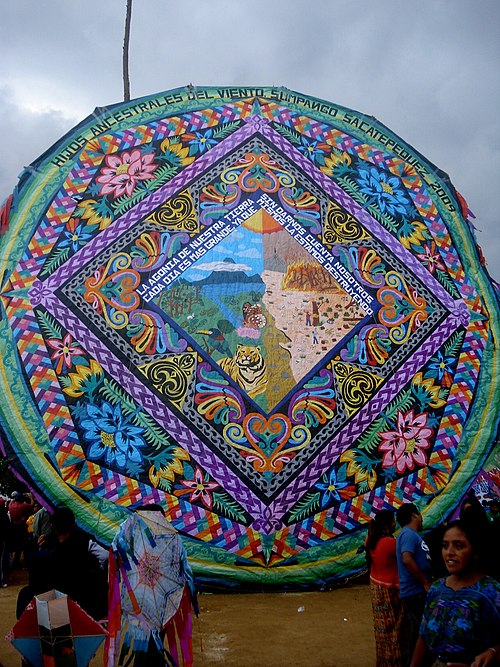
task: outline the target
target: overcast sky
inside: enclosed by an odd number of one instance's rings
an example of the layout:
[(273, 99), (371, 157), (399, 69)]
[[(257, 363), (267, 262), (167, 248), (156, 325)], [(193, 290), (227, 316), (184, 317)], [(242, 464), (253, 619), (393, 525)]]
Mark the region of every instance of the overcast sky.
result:
[[(448, 174), (476, 216), (477, 238), (483, 249), (491, 276), (500, 280), (500, 244), (497, 230), (500, 165), (500, 0), (253, 0), (133, 0), (130, 58), (131, 97), (137, 97), (187, 85), (270, 85), (284, 86), (376, 117)], [(66, 132), (98, 107), (123, 100), (122, 53), (126, 0), (3, 0), (0, 13), (0, 124), (2, 143), (0, 166), (0, 203), (12, 190), (23, 167), (33, 161)]]

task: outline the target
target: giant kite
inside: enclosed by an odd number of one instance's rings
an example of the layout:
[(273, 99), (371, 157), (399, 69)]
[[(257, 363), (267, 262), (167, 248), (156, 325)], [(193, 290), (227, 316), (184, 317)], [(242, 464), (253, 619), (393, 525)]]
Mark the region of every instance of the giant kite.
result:
[(0, 422), (3, 453), (13, 468), (43, 502), (71, 506), (80, 524), (108, 545), (132, 509), (153, 502), (163, 505), (167, 518), (181, 534), (196, 576), (201, 583), (260, 589), (320, 585), (350, 576), (363, 568), (362, 546), (368, 521), (378, 510), (415, 502), (429, 527), (450, 516), (471, 486), (485, 498), (500, 492), (500, 461), (494, 447), (499, 411), (499, 307), (497, 290), (484, 265), (466, 202), (444, 172), (373, 117), (280, 87), (187, 87), (99, 108), (26, 168), (2, 213), (0, 296)]

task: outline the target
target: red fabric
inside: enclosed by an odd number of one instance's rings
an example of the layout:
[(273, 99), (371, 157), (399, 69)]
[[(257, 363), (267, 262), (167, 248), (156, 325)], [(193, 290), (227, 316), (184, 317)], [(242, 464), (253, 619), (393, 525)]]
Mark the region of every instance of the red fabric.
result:
[(104, 665), (108, 665), (112, 666), (116, 664), (118, 658), (119, 638), (121, 623), (121, 607), (119, 581), (117, 573), (118, 569), (115, 556), (111, 548), (109, 552), (108, 569), (108, 635), (106, 636), (104, 652)]
[[(107, 635), (106, 630), (96, 621), (83, 610), (79, 605), (69, 598), (67, 598), (68, 609), (71, 627), (71, 637)], [(13, 639), (22, 638), (38, 637), (40, 631), (39, 627), (38, 614), (36, 606), (36, 597), (33, 597), (22, 614), (6, 637), (9, 642)]]
[(399, 587), (399, 581), (397, 568), (396, 547), (396, 538), (389, 536), (380, 538), (377, 543), (375, 549), (371, 551), (371, 559), (370, 578), (373, 583), (383, 586), (390, 587)]
[(462, 194), (457, 191), (456, 191), (458, 202), (459, 202), (462, 216), (466, 222), (468, 220), (469, 216), (476, 217), (472, 215), (467, 203), (467, 202), (463, 196)]
[(10, 211), (13, 199), (12, 193), (5, 201), (0, 211), (0, 236), (7, 232), (8, 228), (9, 219)]
[(33, 507), (32, 503), (22, 502), (12, 499), (9, 503), (8, 509), (11, 521), (14, 525), (25, 525), (27, 519), (33, 512)]
[(192, 643), (192, 616), (190, 596), (188, 587), (186, 586), (178, 609), (175, 614), (165, 626), (168, 650), (174, 659), (177, 667), (192, 667), (193, 662)]

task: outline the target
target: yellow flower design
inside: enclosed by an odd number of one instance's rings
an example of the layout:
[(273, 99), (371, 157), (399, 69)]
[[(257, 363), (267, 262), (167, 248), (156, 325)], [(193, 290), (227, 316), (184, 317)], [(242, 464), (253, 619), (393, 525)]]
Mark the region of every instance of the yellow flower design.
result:
[(332, 177), (335, 168), (340, 165), (348, 166), (351, 164), (352, 160), (349, 154), (345, 152), (340, 153), (340, 150), (338, 153), (332, 152), (330, 157), (325, 157), (324, 162), (326, 163), (320, 167), (321, 171), (328, 176)]
[(169, 162), (182, 166), (186, 166), (190, 164), (194, 161), (195, 157), (189, 155), (189, 148), (182, 145), (181, 141), (171, 138), (166, 138), (161, 144), (161, 151), (164, 152)]
[(101, 379), (96, 377), (103, 375), (103, 370), (100, 364), (94, 360), (90, 360), (90, 367), (77, 364), (75, 373), (69, 373), (68, 378), (70, 379), (71, 385), (63, 388), (64, 393), (72, 397), (77, 398), (84, 394), (96, 384), (96, 380), (93, 380), (94, 376), (98, 381)]
[(158, 487), (162, 479), (165, 479), (173, 482), (176, 474), (183, 474), (183, 468), (182, 461), (186, 461), (189, 460), (189, 454), (184, 450), (176, 446), (171, 453), (172, 460), (167, 462), (163, 462), (160, 468), (158, 470), (154, 465), (149, 468), (149, 479), (154, 488)]
[(425, 224), (422, 221), (415, 220), (408, 224), (411, 228), (411, 231), (406, 234), (404, 232), (400, 232), (399, 237), (400, 243), (406, 248), (410, 250), (411, 244), (419, 245), (428, 238), (424, 233), (427, 229)]
[(87, 221), (91, 225), (99, 225), (99, 230), (102, 231), (110, 225), (112, 221), (111, 215), (101, 215), (97, 209), (98, 203), (95, 199), (87, 199), (82, 201), (78, 205), (78, 209), (83, 210), (80, 216), (81, 219)]
[(347, 450), (340, 456), (340, 461), (343, 463), (348, 463), (347, 470), (347, 476), (354, 476), (355, 484), (367, 481), (369, 488), (372, 489), (375, 487), (377, 480), (377, 475), (374, 469), (369, 471), (361, 465), (358, 460), (359, 453), (354, 450)]
[(446, 404), (446, 398), (442, 397), (443, 393), (442, 389), (439, 385), (435, 385), (432, 378), (424, 379), (421, 371), (413, 377), (412, 383), (415, 388), (422, 387), (431, 399), (426, 402), (430, 407), (439, 408)]

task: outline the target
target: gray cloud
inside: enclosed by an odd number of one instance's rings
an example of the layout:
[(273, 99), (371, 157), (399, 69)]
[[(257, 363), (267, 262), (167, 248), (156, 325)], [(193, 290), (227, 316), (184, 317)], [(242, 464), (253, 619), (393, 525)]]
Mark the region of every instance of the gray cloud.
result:
[[(281, 85), (375, 116), (449, 175), (476, 215), (477, 238), (487, 259), (490, 273), (500, 279), (500, 245), (496, 228), (496, 194), (500, 162), (499, 80), (500, 42), (498, 32), (500, 5), (496, 0), (422, 0), (418, 3), (360, 0), (255, 0), (251, 3), (240, 0), (184, 0), (179, 4), (162, 0), (134, 0), (130, 51), (131, 93), (136, 97), (186, 85)], [(29, 0), (17, 0), (4, 5), (0, 22), (0, 128), (2, 139), (2, 159), (0, 163), (0, 201), (10, 194), (24, 165), (28, 164), (96, 108), (122, 100), (122, 52), (125, 0), (52, 0), (48, 4)]]

